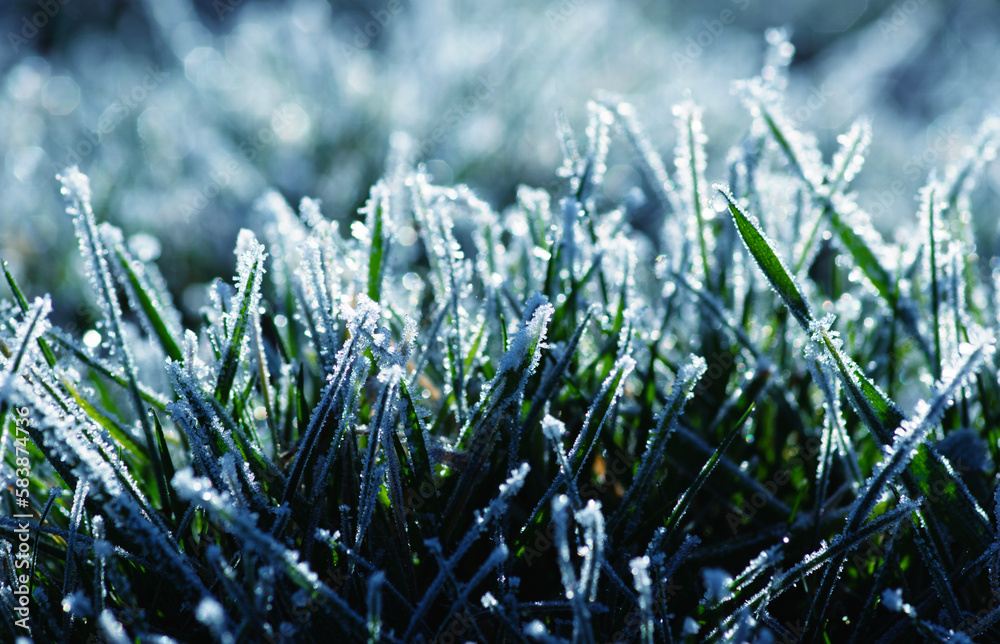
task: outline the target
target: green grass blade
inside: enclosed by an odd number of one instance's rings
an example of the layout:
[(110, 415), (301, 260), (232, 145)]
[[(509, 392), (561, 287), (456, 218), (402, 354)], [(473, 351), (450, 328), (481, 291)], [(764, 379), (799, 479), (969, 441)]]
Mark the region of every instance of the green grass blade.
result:
[[(7, 262), (4, 259), (1, 263), (4, 274), (18, 306), (23, 313), (28, 311), (29, 305), (11, 272), (9, 271)], [(47, 363), (50, 367), (54, 367), (56, 363), (56, 359), (50, 347), (44, 338), (39, 338), (38, 342)]]
[(729, 209), (739, 232), (747, 248), (772, 286), (777, 292), (789, 310), (804, 329), (808, 330), (814, 319), (811, 309), (794, 279), (775, 252), (773, 244), (761, 230), (756, 219), (745, 213), (728, 191), (717, 184), (716, 189), (727, 200)]
[[(264, 255), (260, 246), (253, 240), (253, 248), (247, 251), (248, 255), (245, 259), (251, 262), (241, 273), (242, 280), (239, 286), (239, 291), (242, 296), (232, 332), (218, 377), (215, 392), (218, 399), (223, 405), (228, 403), (239, 365), (242, 359), (243, 351), (248, 329), (252, 322), (252, 316), (257, 314), (254, 308), (259, 297), (261, 278), (264, 271)], [(245, 260), (241, 257), (241, 264)]]
[(831, 228), (848, 251), (865, 276), (879, 293), (891, 306), (895, 306), (898, 299), (898, 294), (893, 287), (894, 281), (889, 271), (883, 266), (866, 240), (857, 232), (856, 228), (845, 221), (841, 214), (836, 211), (830, 203), (823, 209), (830, 220)]
[(367, 290), (368, 297), (375, 302), (379, 302), (384, 264), (384, 256), (387, 244), (384, 219), (388, 216), (389, 198), (388, 192), (379, 183), (372, 190), (371, 200), (368, 205), (369, 213), (368, 231), (371, 236), (368, 271)]
[[(902, 478), (909, 494), (915, 498), (921, 496), (927, 497), (936, 516), (943, 517), (944, 524), (967, 544), (975, 548), (985, 547), (991, 538), (991, 528), (984, 512), (956, 473), (933, 448), (922, 442)], [(892, 445), (895, 430), (907, 420), (897, 405), (866, 377), (858, 365), (841, 351), (826, 330), (819, 330), (818, 337), (834, 361), (852, 406), (882, 446)]]
[(624, 521), (628, 524), (629, 518), (637, 513), (641, 514), (640, 504), (633, 501), (633, 496), (637, 493), (645, 496), (652, 488), (653, 476), (659, 468), (666, 449), (666, 443), (675, 428), (688, 400), (692, 397), (695, 387), (707, 369), (704, 359), (694, 355), (681, 369), (674, 384), (672, 393), (667, 405), (660, 413), (660, 418), (656, 428), (649, 437), (641, 464), (616, 513), (609, 522), (609, 531), (613, 533), (616, 527)]
[(666, 541), (669, 542), (676, 532), (684, 515), (689, 507), (694, 497), (714, 470), (720, 459), (738, 434), (749, 417), (756, 404), (755, 400), (747, 408), (739, 420), (728, 432), (714, 453), (699, 472), (694, 481), (684, 492), (678, 501), (666, 522), (667, 534)]
[(163, 319), (158, 306), (149, 295), (153, 291), (146, 282), (136, 271), (133, 265), (133, 260), (120, 243), (113, 249), (126, 278), (130, 284), (137, 301), (148, 320), (168, 357), (175, 361), (183, 362), (183, 355), (180, 348)]

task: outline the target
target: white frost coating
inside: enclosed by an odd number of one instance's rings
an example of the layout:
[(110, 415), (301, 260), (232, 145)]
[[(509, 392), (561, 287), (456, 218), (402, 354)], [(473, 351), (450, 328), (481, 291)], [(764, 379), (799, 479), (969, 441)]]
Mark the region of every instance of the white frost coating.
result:
[(903, 611), (905, 604), (902, 598), (902, 591), (899, 587), (895, 589), (887, 589), (883, 591), (881, 597), (883, 605), (889, 610), (893, 612), (899, 612)]
[(500, 360), (498, 368), (498, 372), (526, 369), (521, 382), (526, 380), (534, 371), (540, 359), (540, 348), (546, 335), (548, 323), (555, 310), (554, 306), (550, 303), (539, 293), (534, 293), (525, 305), (525, 311), (535, 310), (531, 318), (517, 334), (510, 340), (508, 350)]
[[(261, 278), (266, 269), (264, 264), (267, 257), (263, 247), (256, 239), (252, 232), (246, 229), (240, 231), (235, 253), (238, 255), (237, 270), (237, 293), (232, 302), (231, 308), (225, 315), (226, 321), (224, 325), (230, 335), (227, 339), (231, 343), (233, 339), (232, 334), (245, 304), (251, 318), (256, 319), (259, 306)], [(239, 347), (233, 347), (237, 352), (237, 361), (241, 362), (245, 350), (249, 342), (250, 332), (245, 332)]]
[(861, 117), (853, 123), (848, 132), (837, 137), (839, 147), (833, 158), (827, 176), (830, 194), (837, 192), (841, 187), (849, 184), (862, 168), (865, 160), (865, 156), (871, 141), (872, 132), (871, 121), (868, 117)]
[(546, 414), (542, 421), (542, 428), (545, 436), (554, 441), (561, 441), (565, 433), (565, 427), (564, 423), (548, 414)]
[[(642, 168), (662, 205), (670, 214), (680, 212), (682, 208), (674, 185), (661, 158), (657, 152), (655, 147), (645, 134), (635, 112), (635, 108), (630, 104), (613, 98), (611, 102), (617, 117), (618, 122), (622, 125), (629, 143), (633, 146), (642, 162)], [(674, 221), (672, 217), (667, 217), (667, 222)]]
[(821, 154), (814, 136), (800, 132), (796, 129), (796, 123), (785, 115), (784, 104), (784, 89), (787, 82), (787, 71), (794, 49), (783, 30), (771, 29), (766, 33), (769, 46), (761, 74), (751, 79), (733, 82), (732, 92), (740, 97), (742, 101), (754, 118), (754, 126), (752, 132), (753, 136), (767, 136), (769, 140), (774, 139), (768, 119), (773, 123), (788, 147), (788, 151), (782, 150), (781, 154), (786, 155), (793, 172), (815, 189), (821, 185), (824, 174)]
[(99, 300), (100, 307), (102, 311), (104, 329), (107, 334), (109, 351), (113, 353), (120, 349), (124, 351), (124, 361), (123, 365), (128, 372), (135, 373), (131, 354), (121, 335), (121, 323), (122, 315), (111, 277), (107, 259), (107, 251), (101, 242), (91, 203), (91, 192), (88, 178), (74, 166), (56, 177), (62, 182), (62, 193), (68, 201), (66, 211), (73, 219), (76, 232), (89, 279)]
[[(556, 310), (541, 294), (535, 293), (525, 305), (525, 316), (530, 314), (531, 318), (524, 325), (509, 341), (508, 351), (498, 360), (497, 373), (483, 388), (479, 402), (470, 417), (470, 421), (483, 411), (490, 413), (505, 410), (520, 403), (528, 380), (534, 373), (540, 360), (549, 321)], [(458, 439), (460, 443), (472, 426), (471, 422), (464, 425)]]
[(748, 566), (737, 576), (734, 585), (732, 585), (732, 590), (738, 592), (744, 588), (767, 569), (777, 565), (783, 558), (779, 545), (763, 551), (759, 555), (749, 562)]
[(712, 604), (726, 600), (731, 596), (731, 588), (733, 580), (729, 573), (722, 569), (716, 568), (704, 568), (702, 572), (703, 581), (706, 588), (705, 601)]
[(709, 202), (708, 195), (710, 188), (705, 178), (705, 171), (707, 164), (705, 149), (708, 139), (703, 127), (701, 109), (689, 99), (672, 108), (678, 137), (675, 154), (677, 184), (689, 213), (687, 218), (686, 233), (692, 248), (696, 248), (705, 255), (700, 260), (693, 262), (695, 280), (707, 280), (710, 276), (704, 273), (707, 265), (714, 253), (715, 244), (711, 229), (707, 222), (714, 217), (715, 211)]
[(576, 522), (584, 528), (584, 559), (581, 571), (581, 588), (587, 595), (589, 601), (593, 602), (597, 600), (599, 574), (604, 555), (606, 537), (604, 527), (604, 516), (599, 501), (591, 499), (583, 509), (576, 512), (575, 516)]
[(130, 640), (125, 634), (125, 630), (123, 626), (114, 616), (110, 610), (104, 609), (97, 620), (104, 637), (106, 637), (111, 644), (130, 644)]
[(529, 623), (525, 629), (525, 634), (530, 637), (537, 639), (541, 639), (547, 637), (548, 633), (546, 627), (541, 621), (536, 619)]
[(587, 106), (589, 117), (586, 132), (589, 146), (588, 153), (592, 166), (589, 179), (591, 186), (595, 189), (602, 185), (607, 167), (606, 162), (610, 146), (610, 127), (614, 122), (614, 114), (605, 106), (594, 101), (588, 101)]
[(303, 197), (300, 202), (299, 209), (300, 214), (303, 221), (309, 228), (316, 228), (322, 223), (326, 221), (321, 212), (321, 201), (307, 197)]
[(647, 556), (633, 558), (630, 562), (630, 571), (634, 578), (634, 583), (638, 594), (640, 610), (642, 615), (642, 619), (640, 627), (642, 641), (648, 643), (653, 642), (653, 633), (654, 629), (652, 607), (653, 609), (652, 581), (649, 574), (650, 560)]
[(551, 503), (553, 519), (555, 526), (555, 542), (557, 553), (557, 561), (566, 598), (572, 607), (573, 613), (573, 629), (575, 641), (592, 641), (590, 612), (588, 599), (586, 595), (587, 591), (584, 580), (577, 580), (572, 561), (569, 539), (569, 515), (570, 499), (565, 495), (558, 495), (552, 499)]
[(3, 372), (0, 376), (0, 392), (4, 392), (10, 383), (10, 379), (19, 371), (33, 364), (39, 351), (38, 340), (50, 327), (48, 316), (52, 311), (50, 297), (46, 295), (35, 299), (24, 315), (23, 322), (12, 322), (16, 334), (10, 355), (7, 359), (0, 353), (0, 364), (3, 364)]
[[(847, 519), (847, 532), (857, 528), (878, 501), (881, 491), (887, 483), (899, 475), (916, 454), (919, 447), (940, 421), (945, 411), (954, 403), (955, 397), (963, 385), (973, 379), (981, 366), (989, 360), (995, 351), (995, 345), (991, 339), (986, 339), (961, 359), (961, 363), (949, 370), (950, 377), (937, 383), (935, 396), (930, 402), (920, 401), (917, 405), (915, 417), (906, 421), (895, 430), (893, 444), (885, 448), (885, 458), (875, 466), (873, 473), (866, 483), (865, 488), (853, 505)], [(988, 520), (984, 512), (975, 504), (976, 511)]]
[(964, 150), (960, 162), (952, 164), (945, 172), (945, 183), (947, 187), (947, 201), (955, 203), (959, 211), (963, 212), (969, 210), (969, 195), (976, 186), (982, 175), (984, 167), (997, 157), (997, 147), (1000, 142), (1000, 118), (991, 114), (983, 122), (975, 138), (975, 142)]
[(307, 309), (315, 326), (318, 337), (316, 341), (321, 359), (327, 372), (332, 372), (333, 352), (338, 344), (335, 335), (337, 326), (334, 317), (334, 307), (328, 287), (324, 269), (320, 244), (315, 238), (309, 238), (301, 247), (301, 261), (300, 268), (294, 279), (299, 282), (303, 297), (299, 299), (299, 304)]
[(198, 621), (207, 626), (213, 633), (217, 633), (223, 629), (225, 622), (225, 616), (223, 608), (214, 598), (208, 597), (203, 597), (199, 603), (196, 610), (196, 617)]
[(640, 601), (650, 592), (651, 584), (651, 580), (648, 573), (650, 564), (650, 559), (646, 556), (631, 559), (629, 567), (635, 581), (636, 590), (640, 593)]

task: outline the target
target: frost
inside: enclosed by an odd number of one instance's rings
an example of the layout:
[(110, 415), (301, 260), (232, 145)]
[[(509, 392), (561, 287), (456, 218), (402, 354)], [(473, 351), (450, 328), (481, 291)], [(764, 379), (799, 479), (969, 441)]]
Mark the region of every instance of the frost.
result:
[[(31, 530), (39, 534), (32, 618), (41, 638), (165, 641), (185, 624), (216, 641), (334, 638), (349, 641), (486, 641), (496, 632), (529, 641), (779, 641), (876, 633), (889, 641), (908, 629), (946, 641), (988, 637), (1000, 611), (981, 613), (980, 591), (1000, 589), (999, 516), (987, 517), (978, 502), (990, 463), (1000, 271), (985, 285), (980, 274), (992, 246), (975, 245), (981, 198), (972, 194), (1000, 144), (1000, 120), (991, 117), (953, 165), (932, 169), (910, 232), (882, 238), (884, 196), (899, 192), (873, 176), (863, 197), (851, 192), (871, 144), (872, 118), (862, 116), (837, 138), (827, 165), (802, 113), (828, 109), (792, 95), (790, 32), (770, 29), (761, 73), (734, 88), (751, 114), (708, 122), (689, 95), (660, 96), (647, 134), (634, 107), (609, 94), (556, 115), (556, 138), (539, 144), (537, 159), (563, 158), (553, 180), (540, 188), (518, 187), (515, 202), (499, 209), (509, 191), (442, 185), (495, 167), (498, 182), (509, 176), (500, 155), (456, 166), (450, 153), (503, 131), (495, 109), (472, 111), (452, 141), (396, 134), (363, 209), (351, 212), (358, 177), (371, 177), (383, 160), (358, 164), (343, 156), (381, 147), (357, 126), (350, 145), (330, 147), (323, 132), (337, 128), (339, 108), (312, 115), (311, 99), (295, 105), (308, 114), (242, 167), (285, 177), (275, 185), (298, 197), (309, 180), (327, 203), (303, 196), (295, 211), (276, 190), (263, 193), (245, 222), (211, 221), (212, 233), (236, 232), (234, 276), (183, 289), (184, 317), (153, 260), (178, 258), (156, 216), (170, 209), (117, 184), (106, 196), (73, 167), (61, 176), (97, 318), (7, 280), (16, 299), (0, 303), (0, 459), (9, 466), (18, 446), (31, 456)], [(267, 49), (250, 10), (217, 36), (188, 9), (151, 4), (169, 47), (182, 51), (189, 76), (227, 96), (253, 79), (239, 61)], [(374, 50), (352, 52), (335, 73), (353, 80), (344, 100), (371, 109), (364, 87), (394, 73), (389, 62), (402, 51), (416, 65), (427, 52), (397, 40), (410, 31), (394, 23)], [(213, 165), (234, 142), (200, 126), (195, 109), (192, 135), (215, 152), (167, 154), (153, 179), (166, 186), (171, 170)], [(290, 4), (290, 51), (323, 50), (321, 2)], [(262, 177), (244, 174), (218, 187), (228, 195), (203, 212), (206, 220), (242, 201)], [(156, 151), (156, 121), (172, 109), (169, 97), (139, 117), (139, 136)], [(22, 75), (43, 73), (26, 63), (11, 78), (14, 103), (35, 105)], [(738, 133), (726, 157), (710, 162), (709, 132)], [(259, 103), (225, 121), (238, 129), (261, 116), (277, 93)], [(846, 592), (863, 613), (847, 622), (829, 617)], [(295, 84), (337, 88), (322, 64)], [(453, 11), (415, 8), (426, 24), (445, 25)], [(0, 602), (9, 613), (17, 601), (10, 580), (0, 580)], [(502, 148), (531, 146), (540, 140), (508, 131)], [(15, 570), (17, 550), (0, 539), (4, 570)], [(409, 104), (412, 79), (400, 77), (395, 104)], [(740, 54), (736, 38), (702, 61)], [(933, 599), (919, 612), (903, 603), (903, 593)], [(200, 58), (219, 62), (219, 75), (196, 74)], [(605, 8), (587, 5), (582, 23), (599, 24)], [(652, 39), (638, 39), (656, 60), (671, 59)], [(451, 54), (468, 48), (443, 29), (441, 39)], [(95, 209), (121, 219), (122, 229), (96, 220)], [(8, 488), (19, 478), (20, 463), (3, 471)], [(448, 55), (463, 70), (480, 56)], [(722, 178), (730, 187), (715, 196), (708, 181)], [(447, 85), (436, 83), (449, 121)], [(269, 63), (294, 73), (281, 53)], [(846, 396), (861, 420), (841, 409)], [(816, 599), (802, 601), (800, 582)]]
[(837, 139), (839, 147), (833, 158), (827, 177), (830, 193), (835, 194), (844, 186), (848, 185), (862, 168), (867, 150), (871, 142), (872, 129), (870, 119), (863, 117), (853, 123), (847, 133), (840, 135)]
[(732, 577), (724, 570), (715, 568), (707, 568), (702, 571), (703, 582), (706, 588), (705, 595), (705, 601), (711, 604), (723, 601), (731, 596), (731, 588), (733, 581)]
[(687, 231), (690, 245), (700, 249), (702, 262), (695, 262), (694, 278), (706, 281), (711, 278), (709, 258), (712, 256), (715, 246), (714, 236), (711, 230), (710, 221), (714, 216), (714, 210), (710, 205), (707, 198), (709, 186), (705, 178), (705, 171), (707, 164), (705, 149), (708, 140), (703, 127), (700, 108), (689, 100), (673, 107), (678, 138), (675, 157), (678, 188), (682, 194), (689, 211), (693, 216), (688, 218)]
[(552, 441), (561, 441), (565, 433), (565, 427), (562, 422), (546, 414), (542, 421), (543, 434)]
[(644, 642), (654, 642), (654, 630), (652, 608), (653, 603), (652, 594), (652, 586), (649, 572), (650, 560), (646, 556), (632, 559), (629, 566), (635, 582), (635, 587), (639, 597), (639, 603), (642, 614), (641, 637)]
[(0, 395), (6, 394), (6, 390), (21, 370), (31, 366), (39, 355), (38, 340), (49, 328), (48, 317), (52, 310), (50, 298), (46, 296), (41, 298), (36, 298), (25, 313), (22, 321), (13, 323), (15, 335), (11, 344), (12, 349), (9, 354), (0, 358), (0, 362), (3, 366), (3, 371), (0, 375)]
[(225, 616), (223, 608), (217, 601), (210, 597), (205, 597), (200, 601), (196, 610), (196, 616), (198, 620), (210, 628), (213, 632), (217, 633), (221, 631), (225, 623)]
[(656, 152), (652, 143), (645, 134), (636, 114), (635, 108), (630, 104), (611, 97), (609, 101), (619, 122), (623, 128), (627, 139), (636, 152), (641, 162), (641, 168), (660, 202), (660, 205), (668, 215), (682, 212), (680, 201), (673, 183), (660, 156)]
[(902, 590), (897, 588), (898, 589), (887, 589), (883, 591), (881, 597), (883, 605), (889, 610), (895, 612), (900, 612), (904, 610), (905, 603), (903, 602), (902, 595)]

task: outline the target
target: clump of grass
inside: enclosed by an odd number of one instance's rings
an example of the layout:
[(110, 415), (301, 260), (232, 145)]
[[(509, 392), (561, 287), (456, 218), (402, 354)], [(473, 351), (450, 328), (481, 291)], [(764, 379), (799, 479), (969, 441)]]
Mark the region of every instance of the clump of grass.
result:
[[(14, 301), (3, 304), (1, 414), (5, 484), (15, 486), (17, 427), (27, 427), (31, 506), (30, 633), (16, 621), (19, 529), (12, 494), (4, 499), (0, 630), (45, 641), (350, 641), (834, 641), (911, 636), (954, 642), (998, 635), (997, 444), (997, 286), (980, 274), (967, 224), (970, 192), (996, 144), (997, 124), (988, 122), (964, 165), (948, 168), (925, 190), (916, 234), (898, 248), (880, 239), (849, 189), (871, 138), (866, 122), (851, 128), (828, 166), (812, 140), (782, 116), (782, 88), (789, 44), (769, 37), (776, 52), (766, 73), (739, 86), (754, 125), (728, 158), (728, 185), (709, 190), (701, 112), (687, 101), (677, 108), (677, 159), (672, 177), (628, 104), (610, 96), (594, 102), (584, 144), (561, 119), (565, 187), (560, 198), (523, 186), (510, 208), (499, 214), (465, 187), (437, 187), (420, 168), (391, 173), (373, 187), (362, 217), (345, 235), (307, 198), (296, 212), (276, 193), (258, 201), (252, 228), (239, 233), (235, 278), (213, 282), (199, 328), (186, 328), (156, 268), (133, 257), (118, 230), (95, 219), (86, 176), (71, 168), (61, 177), (103, 321), (82, 340), (49, 323), (49, 298), (27, 299), (7, 272)], [(606, 203), (599, 190), (610, 145), (628, 145), (662, 220), (662, 235), (652, 241), (632, 230), (630, 204)], [(893, 401), (899, 393), (923, 398), (911, 411)]]

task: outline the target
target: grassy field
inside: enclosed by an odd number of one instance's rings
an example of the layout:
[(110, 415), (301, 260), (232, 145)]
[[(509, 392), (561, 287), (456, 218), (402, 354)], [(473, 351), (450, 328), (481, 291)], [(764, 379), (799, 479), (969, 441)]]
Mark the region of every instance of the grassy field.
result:
[[(645, 133), (636, 107), (609, 93), (588, 103), (585, 133), (557, 118), (563, 163), (549, 189), (509, 186), (514, 199), (499, 212), (465, 186), (440, 186), (414, 158), (417, 141), (395, 136), (388, 169), (372, 188), (360, 221), (337, 223), (308, 197), (294, 210), (277, 191), (259, 198), (239, 233), (227, 276), (211, 282), (199, 311), (177, 305), (143, 239), (130, 238), (95, 214), (90, 179), (73, 166), (59, 177), (89, 283), (90, 322), (82, 327), (52, 322), (53, 297), (21, 286), (4, 267), (9, 292), (0, 306), (0, 454), (4, 467), (0, 594), (2, 639), (83, 642), (465, 642), (701, 642), (994, 641), (1000, 636), (1000, 535), (996, 485), (1000, 399), (995, 342), (1000, 316), (1000, 279), (976, 248), (971, 204), (1000, 137), (1000, 121), (987, 119), (956, 162), (934, 168), (903, 233), (891, 241), (879, 235), (851, 188), (874, 139), (864, 118), (845, 130), (828, 156), (784, 104), (792, 45), (774, 30), (760, 75), (736, 84), (747, 136), (731, 141), (720, 175), (710, 177), (701, 107), (677, 95), (672, 133)], [(651, 199), (632, 192), (612, 200), (602, 188), (612, 155), (627, 155)], [(673, 160), (656, 153), (666, 140), (676, 141)]]

